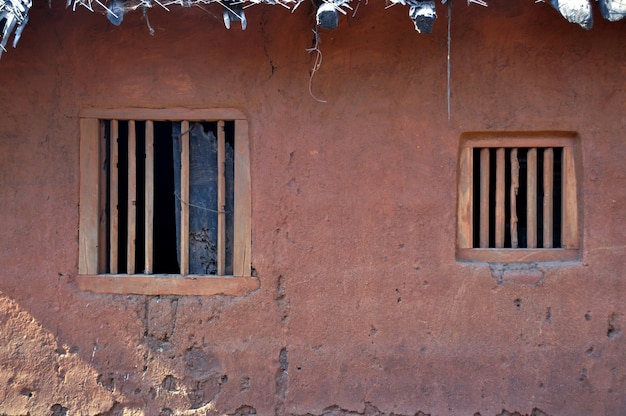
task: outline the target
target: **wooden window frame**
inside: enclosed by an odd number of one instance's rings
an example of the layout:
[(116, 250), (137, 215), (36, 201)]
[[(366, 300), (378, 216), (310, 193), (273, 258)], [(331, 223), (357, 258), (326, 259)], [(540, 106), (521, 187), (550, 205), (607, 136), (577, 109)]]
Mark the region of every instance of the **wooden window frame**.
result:
[[(249, 143), (247, 118), (240, 110), (227, 108), (203, 109), (170, 108), (164, 109), (132, 108), (110, 109), (87, 108), (80, 112), (80, 202), (79, 229), (79, 258), (77, 284), (80, 289), (97, 293), (156, 295), (193, 295), (206, 296), (219, 294), (237, 296), (245, 295), (261, 287), (258, 279), (251, 275), (251, 199)], [(234, 167), (235, 171), (234, 208), (233, 276), (209, 276), (184, 274), (184, 267), (181, 274), (106, 274), (106, 194), (105, 143), (101, 120), (145, 120), (148, 141), (152, 125), (151, 121), (162, 121), (175, 120), (213, 122), (232, 120), (235, 124)], [(146, 256), (146, 272), (151, 272), (150, 256)], [(152, 161), (147, 159), (146, 167), (151, 167)], [(146, 245), (153, 241), (146, 237)], [(145, 192), (151, 192), (149, 185)]]
[[(582, 237), (582, 202), (581, 185), (582, 165), (580, 151), (580, 139), (577, 133), (557, 131), (558, 132), (470, 132), (461, 135), (458, 158), (457, 215), (456, 257), (458, 261), (466, 261), (496, 263), (512, 263), (574, 261), (579, 260)], [(499, 245), (494, 248), (474, 248), (474, 232), (479, 233), (480, 246), (484, 246), (485, 237), (483, 230), (473, 230), (474, 224), (473, 200), (474, 196), (474, 149), (496, 148), (496, 185), (495, 194), (496, 202), (495, 223), (496, 245), (504, 239), (503, 198), (509, 198), (509, 190), (505, 189), (504, 180), (499, 178), (504, 176), (504, 148), (558, 148), (563, 148), (561, 198), (562, 196), (561, 227), (562, 248), (503, 248)], [(482, 222), (487, 215), (484, 208), (485, 203), (481, 200), (480, 214)], [(489, 180), (481, 176), (479, 188), (483, 188)], [(530, 151), (530, 164), (536, 163), (534, 152)], [(479, 163), (485, 163), (483, 150), (481, 150)], [(543, 208), (551, 213), (552, 206)]]

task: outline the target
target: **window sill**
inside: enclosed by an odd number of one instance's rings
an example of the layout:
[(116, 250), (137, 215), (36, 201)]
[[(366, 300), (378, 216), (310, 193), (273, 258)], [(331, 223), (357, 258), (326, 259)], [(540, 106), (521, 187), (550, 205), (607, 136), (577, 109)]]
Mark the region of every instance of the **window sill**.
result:
[(185, 276), (179, 275), (130, 275), (119, 274), (115, 275), (80, 275), (75, 279), (80, 290), (96, 293), (118, 294), (157, 295), (179, 295), (208, 296), (215, 295), (244, 296), (259, 288), (261, 283), (257, 278), (249, 277), (207, 276), (189, 275)]
[(473, 248), (458, 248), (456, 254), (457, 260), (462, 261), (469, 261), (495, 263), (516, 263), (539, 262), (572, 261), (579, 261), (579, 249), (513, 249)]

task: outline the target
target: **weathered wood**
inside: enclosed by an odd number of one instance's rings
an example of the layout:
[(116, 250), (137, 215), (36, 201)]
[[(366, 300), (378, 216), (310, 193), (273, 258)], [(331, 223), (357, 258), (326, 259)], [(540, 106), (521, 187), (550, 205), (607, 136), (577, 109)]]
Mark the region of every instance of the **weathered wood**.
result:
[(459, 157), (458, 185), (457, 212), (458, 221), (457, 238), (457, 247), (462, 248), (469, 248), (473, 247), (473, 148), (466, 147), (461, 149)]
[(569, 249), (579, 248), (578, 233), (578, 219), (577, 182), (574, 154), (574, 149), (571, 147), (564, 147), (562, 157), (562, 247)]
[(145, 188), (144, 222), (145, 226), (144, 249), (145, 256), (144, 267), (144, 273), (149, 274), (153, 274), (153, 268), (154, 244), (153, 240), (154, 234), (154, 147), (154, 126), (153, 121), (149, 120), (145, 124)]
[(189, 275), (189, 206), (190, 196), (189, 189), (190, 167), (190, 161), (189, 152), (190, 140), (189, 121), (181, 121), (181, 193), (180, 197), (181, 201), (180, 230), (180, 273), (183, 275)]
[[(109, 244), (110, 272), (118, 274), (119, 249), (127, 249), (127, 274), (135, 274), (136, 268), (136, 248), (137, 216), (136, 149), (135, 124), (136, 120), (164, 120), (181, 119), (188, 120), (180, 124), (183, 131), (181, 139), (182, 166), (180, 171), (182, 187), (179, 197), (181, 201), (180, 240), (180, 254), (181, 274), (188, 275), (189, 269), (189, 120), (207, 121), (234, 120), (236, 124), (234, 160), (234, 205), (232, 219), (225, 220), (233, 223), (233, 245), (226, 249), (226, 237), (222, 238), (221, 260), (220, 273), (226, 266), (230, 274), (230, 260), (224, 261), (225, 256), (230, 256), (229, 249), (233, 249), (232, 264), (232, 273), (236, 276), (251, 276), (251, 206), (248, 125), (244, 115), (241, 111), (233, 109), (139, 109), (84, 109), (80, 116), (116, 120), (112, 123), (111, 154), (111, 172), (108, 180), (110, 184), (109, 229), (110, 239)], [(118, 167), (119, 161), (112, 158), (119, 158), (117, 120), (129, 120), (129, 156), (128, 167), (129, 177), (121, 180), (128, 179), (128, 201), (119, 201), (119, 179)], [(149, 274), (153, 265), (153, 249), (148, 246), (154, 243), (154, 237), (150, 235), (150, 218), (155, 221), (149, 211), (155, 207), (150, 201), (151, 186), (155, 180), (146, 172), (146, 231), (145, 240), (146, 262), (144, 270)], [(119, 202), (128, 204), (127, 247), (119, 248)], [(146, 169), (155, 168), (148, 150), (146, 156)], [(91, 274), (107, 272), (98, 268), (89, 270)], [(150, 136), (151, 125), (149, 121), (146, 126), (146, 134)], [(107, 187), (99, 184), (90, 188), (102, 190)], [(222, 217), (226, 209), (225, 204), (221, 204)], [(150, 138), (146, 137), (146, 142), (149, 147)], [(97, 236), (106, 233), (96, 231)], [(106, 258), (105, 254), (94, 258)], [(224, 221), (220, 220), (225, 231)]]
[(217, 216), (218, 220), (217, 233), (217, 275), (221, 276), (225, 274), (226, 256), (226, 243), (225, 239), (226, 233), (225, 226), (226, 215), (225, 210), (226, 200), (225, 177), (225, 156), (226, 151), (225, 144), (224, 120), (220, 120), (217, 124), (217, 166), (218, 164), (217, 190), (218, 204), (217, 209), (218, 213)]
[(99, 164), (100, 168), (98, 189), (99, 191), (99, 206), (98, 253), (98, 273), (105, 273), (107, 268), (107, 182), (107, 162), (106, 158), (108, 142), (106, 135), (106, 126), (103, 121), (99, 121)]
[(127, 188), (128, 192), (127, 203), (127, 213), (128, 217), (127, 224), (127, 274), (135, 274), (136, 259), (135, 256), (137, 223), (137, 151), (136, 140), (135, 121), (131, 119), (128, 123), (128, 169)]
[(90, 275), (78, 276), (76, 280), (78, 287), (82, 290), (98, 293), (147, 295), (154, 296), (158, 295), (205, 296), (217, 295), (244, 296), (261, 287), (258, 279), (250, 277), (208, 277), (189, 275), (185, 276), (177, 275), (137, 275)]
[(109, 149), (110, 158), (109, 175), (110, 180), (109, 193), (109, 269), (110, 273), (114, 274), (118, 273), (119, 249), (119, 170), (119, 127), (118, 120), (110, 120), (110, 126)]
[(527, 248), (537, 248), (537, 168), (537, 148), (529, 148), (527, 154), (527, 209)]
[(573, 140), (578, 137), (577, 133), (566, 131), (547, 131), (527, 132), (523, 131), (519, 132), (511, 131), (502, 132), (498, 131), (490, 131), (486, 132), (467, 132), (462, 135), (463, 145), (469, 147), (478, 147), (482, 148), (486, 147), (497, 148), (502, 147), (504, 141), (507, 147), (525, 148), (540, 147), (556, 147), (571, 146)]
[[(580, 208), (579, 204), (580, 186), (577, 175), (581, 169), (581, 163), (577, 151), (579, 139), (577, 133), (560, 131), (528, 132), (469, 132), (461, 135), (462, 147), (459, 160), (457, 255), (458, 260), (493, 262), (562, 261), (578, 260), (579, 256), (581, 225)], [(471, 194), (464, 190), (471, 186), (472, 175), (471, 170), (473, 164), (469, 158), (474, 148), (496, 148), (496, 248), (472, 248), (471, 219)], [(517, 225), (518, 219), (516, 203), (520, 180), (517, 147), (532, 148), (545, 147), (544, 154), (544, 218), (540, 220), (535, 213), (536, 220), (530, 219), (530, 226), (538, 237), (539, 221), (543, 222), (543, 232), (544, 240), (542, 248), (519, 248)], [(506, 230), (506, 223), (500, 219), (499, 208), (504, 206), (499, 197), (499, 181), (504, 182), (505, 174), (499, 172), (501, 148), (504, 142), (511, 151), (511, 186), (509, 190), (510, 205), (511, 249), (499, 247), (505, 236), (499, 229)], [(555, 182), (553, 150), (556, 147), (563, 147), (562, 170), (561, 236), (563, 248), (554, 248), (554, 202)], [(537, 212), (538, 184), (530, 183), (530, 203)], [(535, 173), (535, 181), (537, 181), (538, 161), (534, 163), (531, 151), (530, 171)], [(535, 247), (540, 244), (535, 236)], [(502, 218), (506, 219), (502, 210)], [(533, 238), (531, 234), (531, 246)]]
[(81, 118), (80, 123), (80, 190), (79, 241), (79, 274), (98, 274), (98, 239), (99, 221), (98, 217), (99, 205), (99, 194), (98, 189), (100, 174), (99, 151), (99, 120), (94, 118)]
[(495, 247), (500, 248), (504, 247), (505, 235), (505, 148), (498, 148), (496, 151), (496, 191), (495, 224)]
[[(189, 136), (189, 198), (187, 202), (189, 209), (189, 248), (188, 253), (189, 265), (188, 274), (195, 275), (216, 275), (218, 267), (218, 153), (217, 138), (213, 131), (205, 131), (202, 123), (190, 123)], [(179, 174), (181, 163), (180, 158), (181, 154), (179, 149), (176, 163)], [(180, 175), (175, 186), (176, 191), (180, 194)], [(180, 212), (178, 212), (178, 221), (180, 225)], [(175, 141), (174, 146), (177, 142), (180, 148), (180, 141)], [(176, 133), (180, 136), (180, 131)]]
[(554, 228), (553, 219), (554, 207), (553, 209), (554, 189), (554, 152), (552, 148), (545, 148), (543, 154), (543, 187), (544, 191), (543, 200), (543, 248), (553, 248), (553, 230)]
[(519, 242), (518, 233), (517, 199), (519, 188), (519, 171), (518, 148), (512, 148), (510, 153), (511, 167), (511, 177), (510, 200), (510, 222), (511, 244), (511, 248), (518, 248)]
[(85, 117), (105, 119), (134, 120), (145, 120), (162, 121), (177, 120), (200, 121), (237, 120), (246, 120), (245, 115), (240, 110), (231, 108), (212, 108), (192, 109), (176, 107), (176, 108), (90, 108), (83, 109), (79, 112), (80, 117)]
[(234, 216), (234, 238), (233, 271), (234, 276), (251, 276), (251, 192), (250, 169), (250, 156), (248, 130), (248, 124), (247, 120), (235, 120), (235, 143), (234, 166), (235, 173), (234, 200), (235, 211)]
[(475, 248), (473, 249), (457, 249), (456, 255), (457, 260), (496, 263), (538, 262), (567, 261), (574, 261), (579, 259), (579, 250), (575, 249), (526, 249), (522, 248), (512, 249), (485, 249)]
[(479, 244), (481, 248), (485, 248), (489, 247), (489, 217), (490, 211), (489, 196), (490, 188), (489, 190), (490, 172), (490, 153), (488, 148), (483, 148), (480, 152), (480, 209), (479, 207), (480, 214), (479, 225), (480, 229), (479, 234)]

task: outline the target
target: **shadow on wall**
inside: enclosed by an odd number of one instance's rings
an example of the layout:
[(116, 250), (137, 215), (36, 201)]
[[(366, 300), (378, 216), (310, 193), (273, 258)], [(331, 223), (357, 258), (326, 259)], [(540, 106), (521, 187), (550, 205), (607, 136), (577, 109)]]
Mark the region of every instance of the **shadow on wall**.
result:
[[(203, 415), (217, 412), (215, 404), (228, 380), (218, 356), (207, 349), (194, 345), (178, 354), (170, 341), (174, 328), (179, 300), (174, 298), (140, 297), (146, 301), (146, 330), (143, 343), (135, 347), (135, 355), (121, 343), (115, 346), (99, 345), (97, 339), (91, 349), (71, 345), (59, 344), (58, 337), (42, 327), (38, 320), (16, 302), (0, 291), (0, 333), (5, 341), (0, 347), (0, 363), (8, 363), (0, 367), (0, 415), (14, 415), (33, 414), (64, 416), (76, 411), (82, 414), (105, 416), (124, 415), (142, 416), (150, 414), (151, 409), (160, 415)], [(277, 401), (276, 415), (287, 415), (284, 404), (288, 385), (288, 351), (283, 347), (278, 357), (278, 368), (275, 376)], [(384, 416), (387, 415), (369, 401), (362, 412), (332, 406), (324, 409), (320, 415), (331, 416)], [(618, 316), (609, 315), (607, 335), (609, 339), (618, 338), (621, 334)], [(496, 416), (549, 416), (539, 408), (533, 408), (530, 414), (502, 409)], [(126, 366), (140, 354), (147, 365), (130, 373), (115, 371)], [(241, 405), (231, 416), (256, 415), (258, 410), (248, 405)], [(242, 380), (238, 388), (242, 391), (250, 389), (250, 379)], [(171, 359), (150, 360), (152, 354)], [(412, 416), (431, 416), (419, 411)], [(108, 369), (109, 373), (100, 373), (99, 367)], [(118, 363), (110, 358), (117, 353)], [(148, 393), (140, 390), (150, 385)], [(514, 305), (521, 309), (519, 298)], [(488, 416), (478, 412), (473, 416)], [(108, 354), (109, 358), (99, 358)]]
[[(101, 415), (145, 415), (152, 409), (158, 408), (162, 415), (174, 414), (171, 409), (191, 409), (176, 414), (197, 415), (214, 409), (215, 403), (228, 379), (222, 372), (221, 364), (216, 355), (204, 348), (195, 345), (188, 348), (179, 357), (169, 340), (174, 327), (172, 318), (176, 313), (178, 299), (146, 298), (146, 329), (142, 343), (134, 347), (135, 351), (128, 351), (128, 345), (110, 345), (113, 336), (100, 344), (97, 338), (92, 348), (58, 343), (60, 337), (43, 328), (38, 319), (0, 291), (0, 332), (4, 341), (0, 348), (0, 391), (0, 415), (15, 415), (29, 414), (62, 416), (78, 410), (80, 414)], [(154, 355), (169, 356), (170, 360), (154, 359)], [(237, 409), (239, 415), (252, 409)], [(146, 393), (140, 389), (146, 385), (151, 386)], [(144, 368), (137, 368), (137, 362), (144, 363)], [(105, 368), (107, 372), (100, 372), (99, 368)], [(150, 360), (154, 365), (148, 366)]]
[[(2, 411), (6, 414), (45, 414), (64, 415), (68, 412), (68, 398), (72, 397), (69, 403), (80, 403), (85, 414), (96, 414), (104, 412), (112, 408), (115, 403), (111, 393), (97, 383), (98, 375), (88, 362), (84, 361), (74, 347), (58, 344), (54, 336), (43, 328), (33, 316), (19, 306), (16, 302), (5, 297), (0, 292), (0, 331), (4, 340), (0, 353), (0, 362), (5, 364), (0, 367), (0, 400)], [(90, 393), (91, 400), (85, 401), (75, 396), (81, 391)]]

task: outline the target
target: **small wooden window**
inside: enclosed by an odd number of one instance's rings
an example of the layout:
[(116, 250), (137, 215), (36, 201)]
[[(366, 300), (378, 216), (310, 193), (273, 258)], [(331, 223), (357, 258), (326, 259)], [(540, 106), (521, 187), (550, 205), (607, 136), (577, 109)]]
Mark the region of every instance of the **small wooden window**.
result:
[(248, 129), (245, 117), (238, 110), (151, 110), (147, 109), (101, 110), (90, 109), (81, 112), (81, 161), (79, 273), (78, 286), (85, 290), (107, 293), (169, 294), (194, 295), (226, 294), (237, 295), (244, 294), (258, 287), (258, 280), (251, 277), (250, 253), (251, 243), (251, 213)]
[(465, 134), (461, 140), (458, 169), (458, 198), (457, 259), (462, 260), (508, 263), (513, 262), (554, 261), (576, 260), (579, 256), (580, 234), (579, 193), (578, 189), (580, 169), (578, 158), (578, 137), (573, 133), (519, 133), (477, 133)]

